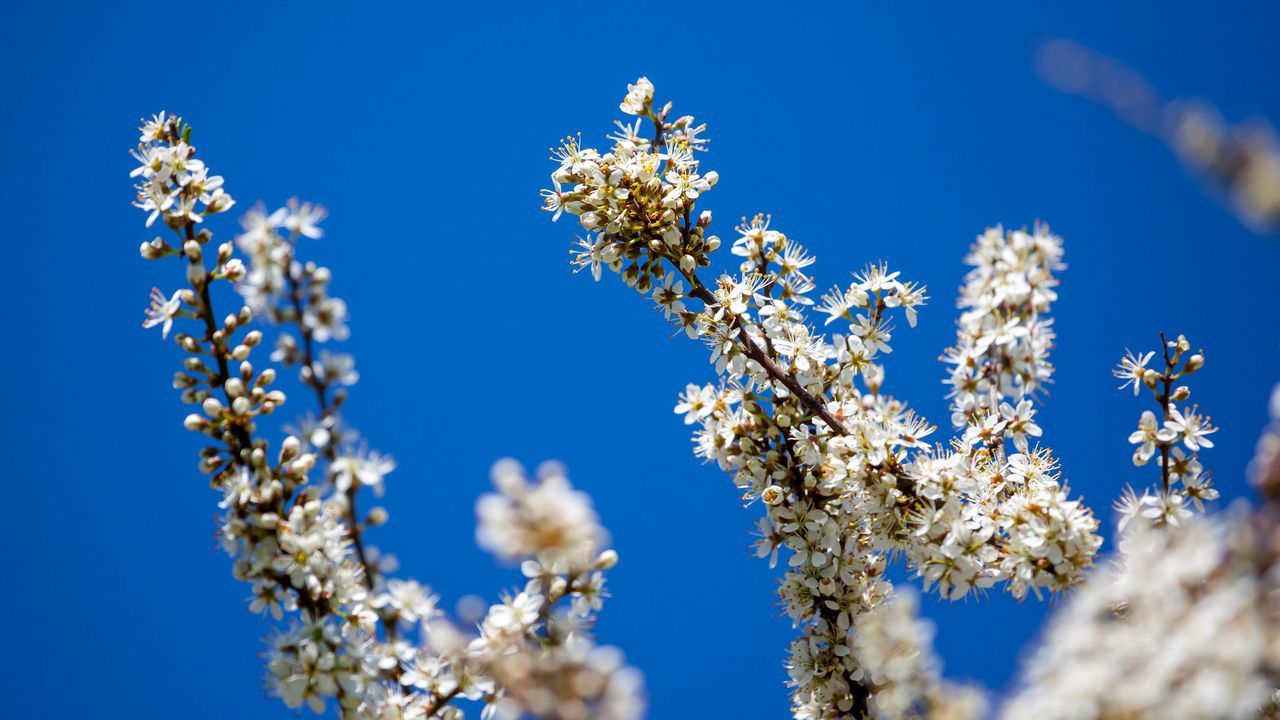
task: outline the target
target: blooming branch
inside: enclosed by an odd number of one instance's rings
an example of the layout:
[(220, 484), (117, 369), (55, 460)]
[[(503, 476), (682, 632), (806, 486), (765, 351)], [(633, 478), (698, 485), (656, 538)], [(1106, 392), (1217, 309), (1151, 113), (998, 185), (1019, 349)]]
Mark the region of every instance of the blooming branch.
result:
[(1190, 344), (1183, 335), (1170, 342), (1161, 334), (1161, 358), (1157, 368), (1147, 368), (1155, 352), (1136, 354), (1128, 351), (1112, 374), (1124, 381), (1120, 389), (1132, 386), (1136, 397), (1144, 387), (1150, 391), (1161, 414), (1160, 420), (1150, 409), (1142, 413), (1138, 428), (1129, 436), (1129, 442), (1137, 446), (1132, 459), (1136, 466), (1143, 466), (1159, 453), (1160, 486), (1152, 490), (1144, 490), (1140, 497), (1130, 488), (1115, 505), (1121, 516), (1119, 527), (1122, 532), (1138, 515), (1155, 524), (1176, 524), (1189, 515), (1188, 501), (1202, 511), (1204, 502), (1216, 499), (1219, 495), (1208, 474), (1203, 472), (1198, 453), (1201, 449), (1214, 447), (1209, 436), (1219, 430), (1194, 406), (1176, 406), (1190, 397), (1190, 387), (1177, 384), (1204, 366), (1204, 353), (1190, 353)]
[[(746, 501), (764, 503), (758, 554), (775, 558), (781, 546), (791, 553), (779, 592), (787, 613), (804, 632), (791, 648), (790, 668), (796, 718), (887, 716), (940, 712), (936, 677), (923, 670), (892, 690), (859, 644), (902, 615), (876, 612), (893, 594), (883, 573), (889, 557), (898, 553), (945, 597), (958, 597), (1003, 580), (1019, 598), (1029, 590), (1062, 590), (1078, 580), (1101, 542), (1089, 509), (1067, 498), (1048, 450), (1029, 451), (1026, 438), (1040, 436), (1030, 398), (1051, 372), (1045, 358), (1053, 337), (1046, 318), (1061, 254), (1060, 241), (1042, 228), (1033, 234), (990, 231), (975, 245), (958, 346), (949, 356), (974, 377), (957, 380), (957, 424), (969, 428), (950, 450), (928, 445), (933, 426), (882, 391), (885, 373), (878, 359), (891, 351), (892, 315), (900, 312), (911, 326), (926, 298), (924, 286), (901, 280), (883, 264), (868, 265), (847, 288), (835, 288), (815, 307), (808, 251), (759, 216), (739, 226), (732, 253), (743, 258), (739, 275), (724, 275), (710, 285), (698, 275), (722, 241), (709, 233), (711, 213), (696, 210), (696, 201), (717, 184), (718, 174), (700, 168), (705, 126), (686, 116), (670, 122), (671, 104), (655, 109), (652, 84), (642, 78), (630, 87), (620, 109), (653, 123), (653, 138), (622, 122), (611, 149), (603, 153), (569, 137), (554, 155), (553, 187), (543, 192), (545, 210), (574, 215), (587, 233), (573, 261), (598, 279), (604, 266), (618, 273), (626, 284), (652, 297), (662, 314), (709, 347), (721, 384), (688, 387), (675, 410), (698, 428), (695, 453), (731, 472)], [(848, 327), (829, 339), (807, 321), (811, 308)], [(1006, 436), (1022, 453), (1005, 457)]]
[[(268, 685), (289, 706), (324, 712), (329, 698), (336, 699), (341, 717), (355, 720), (462, 718), (456, 699), (483, 701), (488, 716), (517, 717), (630, 719), (643, 713), (641, 681), (616, 650), (596, 647), (588, 632), (605, 595), (603, 574), (618, 561), (585, 495), (573, 491), (561, 469), (552, 465), (531, 483), (513, 463), (499, 463), (494, 475), (503, 495), (481, 500), (481, 537), (507, 539), (498, 549), (503, 557), (524, 559), (525, 589), (489, 608), (476, 636), (460, 629), (437, 609), (438, 597), (416, 581), (384, 578), (394, 567), (362, 545), (361, 530), (386, 521), (386, 511), (377, 507), (361, 522), (356, 511), (356, 491), (370, 486), (378, 495), (394, 463), (377, 453), (344, 449), (356, 438), (337, 413), (357, 375), (351, 357), (314, 351), (315, 345), (347, 336), (345, 303), (328, 295), (329, 271), (295, 258), (298, 237), (319, 238), (323, 209), (295, 202), (270, 215), (251, 210), (237, 243), (251, 256), (251, 269), (235, 256), (233, 243), (218, 245), (212, 270), (203, 261), (213, 233), (198, 224), (234, 205), (219, 177), (210, 175), (190, 144), (191, 129), (179, 119), (163, 113), (144, 125), (137, 150), (138, 206), (175, 231), (179, 250), (160, 237), (140, 247), (143, 258), (184, 257), (188, 286), (167, 297), (155, 290), (144, 327), (160, 326), (165, 337), (178, 319), (193, 318), (203, 327), (203, 336), (178, 332), (174, 339), (187, 356), (174, 381), (185, 402), (201, 406), (183, 424), (218, 443), (201, 450), (201, 466), (222, 496), (221, 544), (233, 559), (234, 576), (252, 585), (250, 609), (290, 623), (276, 627), (269, 640)], [(264, 337), (251, 323), (259, 316), (298, 328), (301, 346), (282, 332), (272, 359), (299, 368), (301, 381), (314, 392), (321, 417), (272, 449), (257, 424), (286, 403), (271, 366), (257, 371), (248, 358)], [(210, 288), (220, 280), (237, 284), (248, 305), (218, 323)], [(416, 627), (423, 641), (415, 646), (407, 639)], [(310, 482), (318, 465), (326, 481)]]

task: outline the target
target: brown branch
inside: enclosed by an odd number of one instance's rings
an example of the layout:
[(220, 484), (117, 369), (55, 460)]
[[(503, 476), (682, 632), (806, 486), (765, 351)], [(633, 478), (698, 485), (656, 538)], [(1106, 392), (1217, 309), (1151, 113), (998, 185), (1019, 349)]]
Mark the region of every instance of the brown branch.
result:
[[(227, 407), (232, 407), (232, 399), (224, 384), (230, 379), (228, 356), (225, 343), (214, 339), (219, 327), (213, 309), (210, 289), (212, 282), (212, 275), (203, 264), (203, 260), (187, 259), (192, 264), (199, 262), (203, 271), (203, 279), (194, 289), (198, 292), (199, 304), (197, 315), (203, 320), (205, 327), (205, 341), (209, 343), (209, 352), (214, 357), (218, 370), (217, 375), (209, 379), (210, 388), (215, 391), (221, 389), (227, 401)], [(245, 427), (238, 423), (227, 423), (234, 442), (230, 444), (234, 462), (241, 465), (247, 465), (247, 458), (242, 457), (242, 451), (252, 448), (251, 439)], [(185, 241), (195, 240), (194, 223), (188, 219), (184, 227)]]
[[(793, 375), (783, 369), (763, 351), (751, 337), (744, 326), (737, 324), (737, 337), (748, 357), (754, 360), (764, 368), (770, 377), (783, 384), (791, 394), (798, 398), (812, 413), (821, 419), (834, 431), (842, 435), (850, 435), (843, 422), (829, 411), (820, 400), (803, 388)], [(709, 307), (717, 305), (718, 301), (702, 283), (695, 273), (680, 271), (691, 285), (690, 295), (702, 301)]]
[[(1172, 372), (1175, 362), (1170, 356), (1168, 345), (1165, 334), (1161, 331), (1160, 336), (1163, 356), (1165, 363), (1165, 372), (1161, 375), (1162, 389), (1158, 394), (1163, 420), (1166, 422), (1170, 420), (1170, 414), (1169, 407), (1171, 394)], [(1169, 465), (1171, 446), (1171, 442), (1160, 442), (1159, 446), (1161, 454), (1161, 478), (1163, 494), (1168, 495), (1170, 488), (1170, 470)], [(1161, 429), (1157, 428), (1157, 435)]]

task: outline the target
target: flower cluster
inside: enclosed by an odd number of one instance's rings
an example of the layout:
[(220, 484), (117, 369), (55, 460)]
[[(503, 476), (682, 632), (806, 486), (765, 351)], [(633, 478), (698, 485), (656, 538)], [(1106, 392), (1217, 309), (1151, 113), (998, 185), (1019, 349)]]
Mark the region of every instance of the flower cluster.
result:
[[(589, 630), (604, 596), (604, 572), (617, 562), (586, 496), (574, 491), (556, 465), (531, 484), (512, 463), (499, 463), (494, 476), (504, 495), (481, 500), (481, 537), (504, 557), (524, 559), (525, 589), (490, 608), (475, 633), (464, 631), (437, 609), (437, 596), (416, 581), (386, 577), (396, 563), (363, 542), (363, 532), (387, 521), (387, 511), (376, 507), (361, 519), (356, 496), (365, 487), (380, 495), (394, 461), (367, 448), (337, 414), (357, 376), (351, 356), (315, 350), (317, 345), (347, 337), (346, 304), (328, 294), (329, 270), (295, 258), (298, 238), (319, 238), (322, 208), (294, 201), (269, 215), (256, 208), (247, 215), (237, 242), (217, 245), (212, 268), (204, 262), (213, 233), (197, 224), (206, 216), (227, 209), (232, 203), (190, 145), (191, 129), (178, 118), (161, 114), (143, 127), (142, 144), (134, 153), (140, 164), (139, 207), (152, 213), (148, 225), (161, 214), (177, 237), (177, 250), (161, 238), (141, 246), (144, 259), (182, 258), (188, 285), (169, 296), (155, 290), (144, 327), (160, 326), (166, 338), (178, 319), (192, 318), (192, 328), (174, 336), (187, 358), (173, 380), (184, 401), (198, 407), (183, 424), (212, 441), (200, 454), (202, 468), (221, 495), (220, 543), (231, 556), (234, 576), (252, 586), (250, 609), (282, 622), (269, 638), (268, 686), (289, 708), (306, 705), (319, 714), (333, 698), (342, 717), (358, 720), (462, 718), (457, 698), (483, 702), (489, 716), (631, 719), (643, 713), (642, 682), (615, 649), (595, 647)], [(319, 419), (306, 418), (273, 449), (258, 424), (286, 403), (274, 367), (256, 368), (249, 357), (265, 342), (258, 317), (282, 328), (278, 334), (271, 360), (299, 368), (300, 382), (314, 393)], [(213, 305), (214, 285), (221, 281), (238, 289), (247, 304), (220, 321)], [(234, 256), (237, 245), (250, 257), (250, 267)]]
[(957, 323), (957, 343), (944, 354), (944, 361), (952, 367), (949, 379), (953, 426), (965, 430), (965, 443), (998, 447), (1007, 434), (1020, 452), (1028, 452), (1028, 438), (1040, 437), (1032, 401), (1050, 380), (1053, 368), (1047, 359), (1055, 338), (1051, 319), (1046, 316), (1057, 297), (1058, 280), (1054, 273), (1064, 268), (1062, 240), (1040, 224), (1032, 232), (989, 229), (974, 244), (965, 262), (973, 267), (961, 291), (959, 304), (964, 310)]
[(1030, 443), (1044, 433), (1036, 421), (1036, 399), (1054, 371), (1047, 357), (1055, 338), (1048, 312), (1057, 295), (1055, 271), (1062, 269), (1062, 240), (1040, 224), (1032, 232), (991, 229), (978, 237), (965, 261), (972, 267), (960, 292), (959, 306), (964, 309), (957, 323), (957, 343), (942, 356), (950, 370), (952, 425), (964, 434), (953, 445), (959, 452), (937, 453), (918, 461), (912, 471), (927, 511), (919, 515), (916, 533), (935, 541), (917, 546), (915, 564), (921, 568), (927, 584), (938, 582), (943, 596), (963, 595), (970, 586), (986, 587), (999, 580), (1009, 580), (1009, 589), (1016, 597), (1043, 589), (1063, 591), (1089, 566), (1101, 542), (1096, 521), (1087, 507), (1070, 499), (1051, 449)]
[(1238, 516), (1225, 518), (1189, 517), (1176, 526), (1136, 525), (1127, 535), (1120, 562), (1093, 575), (1061, 612), (1052, 618), (1042, 646), (1030, 660), (1022, 688), (1004, 707), (1002, 717), (1012, 719), (1072, 720), (1112, 718), (1214, 718), (1247, 720), (1260, 717), (1260, 709), (1271, 701), (1280, 662), (1280, 604), (1280, 567), (1275, 562), (1277, 526), (1252, 524)]
[(1210, 436), (1218, 430), (1195, 406), (1177, 405), (1190, 397), (1190, 387), (1180, 383), (1204, 366), (1204, 356), (1202, 352), (1190, 353), (1190, 343), (1181, 335), (1175, 340), (1165, 340), (1162, 334), (1161, 348), (1162, 356), (1154, 368), (1147, 367), (1156, 353), (1126, 353), (1112, 374), (1123, 380), (1121, 390), (1131, 386), (1136, 397), (1144, 388), (1151, 393), (1161, 416), (1148, 409), (1141, 414), (1137, 428), (1129, 437), (1130, 443), (1136, 446), (1132, 459), (1136, 466), (1143, 466), (1158, 456), (1161, 477), (1159, 486), (1144, 490), (1140, 496), (1129, 488), (1117, 504), (1122, 532), (1137, 516), (1152, 524), (1176, 524), (1191, 513), (1191, 504), (1202, 511), (1204, 502), (1216, 499), (1219, 495), (1199, 460), (1199, 450), (1214, 447)]
[(930, 650), (934, 629), (930, 623), (917, 617), (918, 602), (914, 593), (908, 589), (897, 593), (895, 597), (859, 617), (853, 632), (853, 652), (866, 682), (878, 689), (871, 699), (873, 713), (879, 717), (892, 718), (907, 717), (922, 697), (929, 710), (929, 717), (935, 720), (985, 717), (987, 705), (985, 695), (976, 688), (942, 682), (939, 677), (940, 663)]
[[(191, 129), (179, 118), (161, 113), (140, 127), (139, 146), (131, 152), (138, 164), (129, 177), (139, 178), (135, 206), (149, 213), (146, 224), (149, 228), (162, 216), (166, 225), (176, 230), (200, 223), (207, 216), (224, 212), (234, 205), (234, 199), (222, 189), (223, 177), (209, 174), (207, 166), (195, 156), (195, 149), (189, 144)], [(154, 258), (175, 252), (161, 237), (142, 247), (143, 257)]]
[[(524, 712), (567, 720), (618, 720), (640, 716), (643, 706), (638, 673), (624, 666), (616, 649), (594, 647), (587, 632), (606, 595), (604, 572), (618, 562), (615, 551), (604, 549), (607, 534), (597, 521), (588, 497), (572, 489), (558, 464), (546, 463), (539, 468), (537, 482), (531, 482), (515, 462), (503, 461), (494, 466), (493, 479), (500, 492), (483, 497), (476, 507), (479, 516), (478, 537), (481, 545), (508, 559), (522, 559), (521, 572), (529, 579), (521, 596), (530, 600), (526, 608), (537, 624), (539, 644), (521, 642), (505, 648), (498, 644), (488, 648), (488, 670), (504, 689), (504, 699), (497, 708), (502, 717), (517, 718)], [(485, 638), (502, 636), (488, 631), (496, 616), (492, 610), (481, 627)]]
[[(1185, 506), (1215, 497), (1194, 456), (1212, 427), (1189, 419), (1194, 410), (1178, 410), (1172, 403), (1190, 396), (1181, 380), (1204, 365), (1202, 353), (1190, 353), (1190, 344), (1182, 337), (1162, 343), (1162, 357), (1156, 368), (1147, 368), (1155, 353), (1127, 353), (1115, 373), (1139, 394), (1145, 386), (1166, 411), (1164, 425), (1157, 425), (1154, 414), (1146, 411), (1131, 441), (1138, 446), (1133, 462), (1143, 466), (1159, 452), (1163, 484), (1138, 496), (1130, 489), (1119, 505), (1122, 537), (1116, 558), (1089, 578), (1061, 611), (1052, 616), (1041, 646), (1030, 659), (1018, 691), (1003, 708), (1002, 717), (1083, 720), (1121, 717), (1254, 719), (1280, 717), (1280, 623), (1280, 494), (1276, 493), (1280, 452), (1280, 385), (1272, 394), (1270, 427), (1264, 432), (1252, 468), (1265, 504), (1252, 512), (1241, 504), (1223, 515), (1193, 515)], [(1178, 443), (1193, 453), (1183, 455)]]
[[(868, 265), (847, 287), (837, 287), (815, 302), (809, 269), (815, 258), (761, 215), (739, 225), (731, 252), (743, 259), (737, 275), (724, 275), (708, 286), (698, 274), (721, 241), (708, 233), (712, 215), (694, 206), (718, 177), (701, 169), (692, 117), (668, 121), (671, 105), (654, 110), (652, 85), (643, 78), (631, 87), (622, 111), (651, 120), (655, 130), (649, 139), (627, 124), (606, 153), (570, 138), (554, 156), (553, 188), (543, 192), (547, 211), (574, 215), (588, 234), (573, 262), (598, 277), (606, 266), (641, 293), (650, 293), (663, 315), (706, 344), (721, 379), (716, 385), (689, 385), (675, 408), (695, 430), (695, 453), (731, 473), (745, 501), (763, 503), (757, 552), (775, 559), (783, 547), (790, 557), (779, 590), (785, 612), (804, 632), (791, 646), (790, 669), (796, 718), (945, 715), (934, 671), (903, 671), (894, 654), (881, 651), (887, 638), (916, 637), (883, 575), (889, 557), (899, 554), (947, 598), (1007, 580), (1011, 593), (1062, 590), (1078, 580), (1101, 542), (1090, 510), (1068, 497), (1049, 450), (1029, 447), (1027, 439), (1040, 436), (1030, 398), (1051, 373), (1045, 357), (1053, 339), (1046, 313), (1062, 257), (1060, 241), (1040, 227), (1034, 233), (989, 231), (974, 246), (957, 347), (951, 351), (957, 424), (967, 430), (945, 450), (925, 440), (936, 428), (882, 390), (895, 316), (913, 326), (927, 291), (882, 264)], [(839, 332), (827, 337), (809, 320), (809, 310), (818, 310)]]

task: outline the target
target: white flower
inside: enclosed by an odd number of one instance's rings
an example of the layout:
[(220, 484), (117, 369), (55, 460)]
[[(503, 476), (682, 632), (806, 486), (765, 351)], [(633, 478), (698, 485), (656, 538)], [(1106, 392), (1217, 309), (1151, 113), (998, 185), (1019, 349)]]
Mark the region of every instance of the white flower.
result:
[(303, 322), (306, 327), (310, 329), (316, 342), (326, 342), (331, 339), (342, 341), (349, 337), (349, 329), (346, 324), (347, 316), (347, 307), (345, 302), (339, 298), (329, 297), (319, 303), (310, 306), (304, 311)]
[(684, 294), (684, 282), (674, 280), (674, 275), (668, 274), (662, 286), (655, 287), (653, 291), (653, 299), (662, 311), (664, 318), (669, 319), (672, 313), (679, 314), (685, 312), (685, 305), (680, 301)]
[(430, 589), (413, 580), (392, 579), (387, 581), (387, 591), (374, 596), (370, 604), (376, 608), (390, 607), (395, 610), (400, 621), (408, 625), (412, 625), (420, 621), (427, 621), (440, 614), (436, 607), (438, 596), (431, 593)]
[(694, 384), (688, 384), (684, 392), (680, 394), (678, 403), (674, 409), (675, 414), (685, 415), (684, 421), (686, 425), (698, 422), (709, 416), (715, 409), (718, 399), (718, 394), (713, 386), (709, 385), (701, 386)]
[(359, 374), (355, 369), (355, 361), (352, 355), (345, 353), (332, 353), (322, 350), (317, 361), (313, 361), (312, 370), (317, 380), (324, 384), (339, 384), (347, 386), (352, 386), (358, 382)]
[(1143, 501), (1135, 492), (1132, 487), (1126, 487), (1119, 498), (1114, 502), (1113, 507), (1119, 516), (1118, 525), (1118, 531), (1123, 534), (1130, 523), (1142, 514), (1143, 507)]
[(340, 492), (347, 492), (353, 488), (368, 487), (373, 488), (375, 495), (381, 496), (384, 491), (384, 477), (396, 468), (395, 460), (389, 456), (382, 455), (374, 451), (339, 455), (329, 466), (329, 473), (336, 489)]
[(635, 83), (628, 85), (628, 93), (620, 105), (621, 112), (631, 115), (641, 115), (646, 113), (653, 99), (654, 87), (646, 77), (640, 77)]
[(545, 601), (543, 596), (522, 592), (515, 596), (504, 598), (503, 602), (492, 607), (482, 624), (485, 634), (492, 635), (521, 632), (538, 622), (539, 613)]
[(1198, 511), (1204, 512), (1204, 502), (1215, 500), (1219, 497), (1219, 492), (1213, 487), (1209, 478), (1199, 475), (1182, 477), (1183, 494), (1195, 505)]
[(167, 300), (158, 288), (153, 288), (150, 295), (151, 306), (146, 312), (147, 317), (142, 324), (142, 328), (150, 328), (158, 325), (162, 326), (162, 337), (166, 338), (173, 325), (174, 319), (181, 315), (182, 291), (177, 291)]
[(1027, 437), (1040, 437), (1043, 431), (1033, 420), (1036, 412), (1030, 399), (1022, 399), (1015, 408), (1007, 402), (1000, 405), (1000, 412), (1006, 423), (1005, 431), (1011, 435), (1016, 447), (1024, 454), (1028, 449)]
[(1213, 442), (1208, 439), (1207, 435), (1217, 432), (1218, 428), (1211, 426), (1207, 417), (1199, 414), (1191, 407), (1182, 412), (1171, 403), (1168, 410), (1170, 419), (1165, 421), (1164, 426), (1183, 442), (1187, 448), (1193, 451), (1197, 451), (1202, 448), (1213, 448)]
[(1139, 394), (1144, 382), (1143, 378), (1146, 371), (1146, 365), (1153, 356), (1154, 352), (1148, 352), (1144, 354), (1135, 354), (1126, 349), (1125, 355), (1113, 373), (1114, 376), (1125, 381), (1120, 385), (1120, 390), (1132, 385), (1135, 398)]
[(323, 236), (323, 231), (317, 226), (327, 215), (327, 211), (321, 205), (314, 205), (308, 202), (301, 202), (296, 198), (290, 198), (285, 208), (280, 208), (273, 213), (267, 221), (273, 226), (282, 228), (294, 235), (299, 235), (313, 239), (317, 239)]
[(1153, 522), (1161, 524), (1178, 525), (1181, 520), (1192, 515), (1185, 506), (1183, 494), (1173, 492), (1155, 494), (1144, 494), (1141, 499), (1142, 515)]
[(1141, 416), (1138, 429), (1129, 435), (1129, 442), (1140, 446), (1135, 450), (1133, 457), (1134, 464), (1138, 466), (1146, 464), (1155, 453), (1157, 446), (1169, 443), (1174, 439), (1175, 435), (1173, 431), (1167, 428), (1159, 428), (1154, 412), (1144, 411)]

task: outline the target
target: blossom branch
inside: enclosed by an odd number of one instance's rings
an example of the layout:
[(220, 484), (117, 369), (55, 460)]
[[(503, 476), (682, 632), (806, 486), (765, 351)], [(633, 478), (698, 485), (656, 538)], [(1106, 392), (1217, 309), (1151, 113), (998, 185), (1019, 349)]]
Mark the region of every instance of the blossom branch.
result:
[(1172, 341), (1160, 332), (1161, 356), (1158, 369), (1146, 367), (1156, 353), (1135, 353), (1128, 351), (1113, 372), (1114, 376), (1123, 380), (1122, 389), (1132, 386), (1135, 397), (1144, 389), (1148, 390), (1159, 407), (1160, 417), (1148, 409), (1141, 414), (1137, 429), (1129, 436), (1129, 441), (1136, 446), (1133, 457), (1134, 466), (1143, 466), (1159, 453), (1160, 485), (1155, 491), (1144, 490), (1140, 496), (1130, 488), (1115, 505), (1121, 516), (1120, 527), (1122, 531), (1138, 516), (1155, 524), (1176, 524), (1190, 514), (1187, 503), (1203, 510), (1203, 503), (1218, 498), (1218, 492), (1199, 461), (1199, 450), (1214, 447), (1209, 436), (1219, 430), (1195, 406), (1178, 408), (1177, 403), (1187, 400), (1191, 394), (1190, 387), (1179, 383), (1203, 367), (1205, 360), (1203, 352), (1190, 353), (1191, 345), (1184, 335)]
[[(444, 619), (428, 589), (412, 580), (381, 580), (360, 544), (354, 501), (359, 486), (379, 488), (393, 464), (374, 453), (347, 454), (335, 447), (345, 436), (335, 413), (346, 393), (333, 385), (352, 385), (356, 377), (350, 356), (313, 355), (315, 343), (346, 335), (345, 303), (324, 293), (329, 271), (295, 261), (293, 239), (319, 236), (320, 209), (294, 203), (271, 216), (253, 210), (245, 219), (246, 232), (237, 239), (252, 258), (251, 271), (234, 254), (232, 242), (219, 245), (213, 270), (205, 268), (202, 248), (213, 235), (193, 224), (234, 204), (189, 146), (190, 129), (163, 113), (144, 126), (137, 151), (138, 205), (174, 229), (182, 243), (180, 252), (158, 238), (139, 248), (144, 259), (184, 255), (189, 287), (168, 298), (154, 290), (144, 327), (160, 326), (165, 337), (178, 319), (193, 318), (205, 328), (203, 341), (181, 332), (175, 339), (188, 356), (173, 382), (185, 402), (199, 404), (204, 413), (189, 414), (183, 425), (223, 443), (201, 451), (201, 465), (222, 495), (221, 544), (233, 558), (234, 575), (254, 587), (250, 609), (291, 623), (272, 632), (268, 657), (269, 688), (289, 706), (324, 712), (327, 697), (336, 699), (343, 720), (380, 720), (390, 717), (461, 717), (454, 700), (484, 701), (488, 712), (558, 718), (573, 710), (606, 720), (634, 720), (643, 710), (641, 681), (613, 649), (596, 647), (587, 631), (604, 597), (604, 574), (616, 561), (585, 495), (572, 490), (563, 473), (552, 468), (532, 483), (506, 464), (494, 475), (503, 494), (481, 500), (481, 537), (503, 556), (522, 560), (533, 578), (521, 593), (491, 607), (476, 638)], [(261, 330), (247, 330), (255, 314), (298, 325), (304, 344), (300, 354), (288, 333), (280, 334), (274, 358), (290, 365), (301, 362), (302, 380), (316, 394), (322, 426), (284, 438), (275, 461), (268, 460), (268, 442), (255, 438), (257, 416), (271, 414), (286, 401), (283, 392), (267, 389), (277, 379), (274, 367), (255, 371), (248, 356), (262, 341)], [(209, 288), (216, 279), (235, 283), (249, 305), (218, 324)], [(328, 483), (319, 487), (308, 480), (317, 460), (314, 447), (326, 458)], [(420, 628), (424, 644), (413, 647), (399, 630)], [(281, 227), (292, 231), (288, 243), (275, 232)], [(240, 361), (238, 375), (231, 372), (231, 360)], [(214, 357), (214, 370), (201, 357)]]
[[(697, 153), (705, 149), (704, 125), (687, 116), (669, 122), (670, 103), (655, 111), (652, 84), (643, 78), (630, 86), (622, 112), (654, 121), (653, 140), (640, 136), (640, 124), (619, 123), (612, 148), (603, 153), (569, 137), (554, 155), (553, 188), (543, 192), (547, 211), (574, 215), (589, 234), (573, 262), (599, 279), (604, 266), (618, 273), (626, 284), (651, 296), (663, 315), (709, 346), (722, 385), (688, 386), (675, 410), (697, 425), (695, 453), (730, 471), (745, 500), (764, 503), (757, 553), (775, 558), (781, 546), (791, 552), (779, 591), (787, 613), (801, 630), (788, 663), (797, 718), (892, 717), (933, 706), (940, 681), (924, 664), (909, 678), (887, 679), (870, 638), (891, 634), (883, 623), (907, 622), (886, 609), (897, 602), (883, 574), (888, 554), (902, 554), (926, 583), (952, 598), (1006, 579), (1013, 594), (1066, 589), (1088, 567), (1100, 541), (1090, 511), (1067, 496), (1048, 451), (1004, 457), (1005, 432), (1023, 450), (1026, 437), (1039, 435), (1028, 396), (1048, 374), (1049, 322), (1038, 319), (1052, 298), (1052, 266), (1060, 253), (1060, 240), (1037, 227), (1037, 233), (989, 231), (974, 248), (973, 310), (962, 317), (962, 330), (979, 357), (994, 347), (989, 363), (961, 362), (963, 368), (986, 366), (987, 381), (957, 373), (964, 401), (981, 412), (959, 413), (961, 426), (980, 425), (958, 448), (986, 439), (982, 452), (948, 452), (923, 440), (936, 428), (881, 390), (892, 327), (887, 310), (898, 310), (911, 326), (926, 298), (923, 286), (899, 280), (884, 264), (868, 265), (849, 287), (832, 289), (817, 310), (848, 325), (848, 334), (827, 338), (808, 325), (811, 256), (761, 215), (739, 226), (732, 253), (743, 257), (740, 276), (723, 276), (711, 287), (697, 274), (721, 242), (707, 233), (712, 215), (694, 210), (698, 198), (717, 184), (718, 174), (702, 171)], [(1005, 378), (1016, 378), (1017, 409), (1002, 401)], [(1011, 313), (996, 326), (998, 313), (1007, 297)]]

